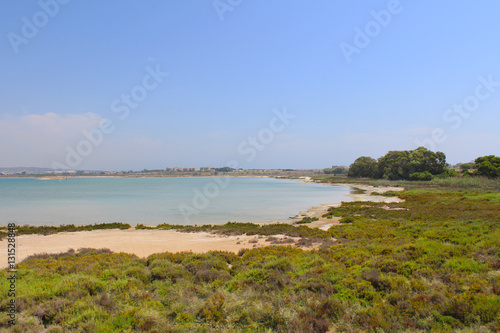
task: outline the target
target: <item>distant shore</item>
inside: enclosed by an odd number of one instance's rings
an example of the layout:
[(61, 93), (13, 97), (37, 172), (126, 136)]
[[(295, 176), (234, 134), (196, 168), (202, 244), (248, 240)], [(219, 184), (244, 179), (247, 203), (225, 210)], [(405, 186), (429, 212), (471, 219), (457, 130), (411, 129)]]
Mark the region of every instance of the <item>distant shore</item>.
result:
[(130, 175), (66, 175), (62, 176), (50, 175), (0, 175), (0, 179), (16, 179), (33, 178), (37, 180), (61, 180), (78, 179), (101, 178), (214, 178), (219, 177), (240, 178), (244, 177), (255, 178), (267, 178), (286, 179), (295, 180), (301, 178), (287, 178), (279, 176), (265, 175), (256, 175), (248, 174), (240, 175), (224, 174), (216, 175), (212, 174), (190, 175), (147, 175), (134, 174)]
[(263, 169), (259, 170), (245, 170), (228, 172), (224, 171), (217, 171), (213, 170), (209, 171), (197, 171), (185, 172), (181, 171), (177, 172), (168, 171), (140, 172), (114, 172), (92, 173), (36, 173), (18, 174), (20, 173), (4, 174), (0, 173), (0, 178), (54, 178), (58, 177), (77, 178), (90, 178), (109, 177), (132, 178), (142, 178), (146, 177), (151, 178), (158, 178), (169, 177), (173, 178), (182, 177), (263, 177), (282, 178), (297, 179), (301, 177), (312, 177), (324, 174), (322, 170), (298, 170), (288, 171), (269, 169)]
[[(154, 253), (165, 252), (177, 252), (190, 251), (198, 253), (203, 253), (216, 250), (223, 251), (237, 252), (246, 248), (262, 247), (271, 245), (266, 236), (224, 236), (205, 232), (197, 233), (183, 233), (172, 230), (138, 230), (133, 228), (126, 230), (101, 230), (60, 233), (46, 236), (40, 235), (21, 235), (16, 237), (17, 263), (32, 255), (42, 253), (61, 253), (71, 249), (88, 248), (107, 248), (114, 252), (122, 252), (134, 254), (140, 257), (146, 257)], [(318, 218), (318, 220), (305, 225), (311, 228), (319, 228), (326, 231), (332, 226), (339, 223), (339, 218), (328, 219), (321, 217), (327, 212), (329, 207), (342, 205), (339, 203), (330, 203), (313, 207), (306, 211), (301, 212), (295, 217), (282, 220), (273, 220), (262, 222), (254, 222), (262, 225), (280, 223), (295, 224), (305, 217)], [(396, 202), (402, 202), (398, 197), (377, 196), (376, 194), (391, 191), (400, 191), (404, 188), (396, 187), (375, 187), (367, 185), (347, 184), (331, 184), (337, 186), (346, 186), (364, 191), (363, 193), (346, 195), (352, 197), (355, 201)], [(5, 237), (0, 243), (0, 268), (7, 267), (6, 244), (7, 240)], [(275, 235), (279, 238), (287, 238), (282, 235)]]

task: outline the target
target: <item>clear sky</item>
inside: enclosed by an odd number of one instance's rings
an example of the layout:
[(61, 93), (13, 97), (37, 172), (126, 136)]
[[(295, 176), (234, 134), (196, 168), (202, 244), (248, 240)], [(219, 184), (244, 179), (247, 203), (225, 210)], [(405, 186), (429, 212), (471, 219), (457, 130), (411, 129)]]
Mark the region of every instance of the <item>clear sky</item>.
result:
[(420, 145), (444, 152), (449, 163), (465, 162), (487, 154), (500, 155), (500, 2), (496, 0), (475, 1), (445, 0), (436, 2), (419, 0), (384, 1), (226, 0), (209, 1), (53, 0), (30, 1), (4, 0), (0, 2), (0, 166), (27, 166), (50, 167), (57, 164), (76, 169), (136, 170), (146, 168), (223, 166), (234, 160), (242, 168), (322, 168), (334, 165), (348, 165), (361, 155), (378, 158), (390, 150), (414, 149)]

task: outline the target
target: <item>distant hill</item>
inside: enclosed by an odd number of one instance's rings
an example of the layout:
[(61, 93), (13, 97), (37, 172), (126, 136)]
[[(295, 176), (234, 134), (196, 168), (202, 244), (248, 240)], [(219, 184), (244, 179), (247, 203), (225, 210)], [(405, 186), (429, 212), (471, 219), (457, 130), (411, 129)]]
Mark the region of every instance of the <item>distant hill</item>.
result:
[(29, 167), (0, 167), (0, 172), (16, 173), (20, 173), (24, 172), (29, 173), (44, 173), (56, 171), (53, 169), (49, 168)]
[[(29, 167), (0, 167), (0, 173), (13, 174), (23, 174), (21, 173), (30, 174), (37, 174), (58, 173), (62, 171), (51, 168)], [(66, 172), (70, 173), (74, 173), (93, 174), (100, 173), (103, 171), (91, 170), (63, 170)]]

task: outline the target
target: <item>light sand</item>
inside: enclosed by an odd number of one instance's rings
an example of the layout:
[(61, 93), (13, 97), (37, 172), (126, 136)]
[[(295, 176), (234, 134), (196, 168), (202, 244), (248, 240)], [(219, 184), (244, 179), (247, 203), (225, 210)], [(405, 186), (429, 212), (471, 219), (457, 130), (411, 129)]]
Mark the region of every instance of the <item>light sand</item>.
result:
[[(22, 235), (16, 237), (16, 263), (20, 262), (30, 255), (41, 253), (57, 253), (64, 252), (70, 249), (91, 248), (107, 248), (114, 252), (122, 252), (135, 254), (140, 257), (146, 257), (154, 253), (165, 252), (175, 252), (190, 251), (198, 253), (202, 253), (215, 250), (237, 252), (242, 249), (260, 247), (272, 245), (267, 236), (223, 236), (205, 232), (195, 233), (183, 233), (172, 230), (136, 230), (132, 228), (127, 230), (102, 230), (62, 233), (45, 236), (41, 235)], [(321, 216), (327, 212), (329, 207), (340, 206), (340, 202), (313, 207), (305, 212), (301, 212), (296, 216), (290, 219), (261, 222), (259, 224), (285, 223), (294, 224), (306, 216), (319, 218), (319, 220), (305, 225), (312, 228), (319, 228), (325, 230), (338, 223), (339, 218), (328, 219)], [(400, 198), (371, 195), (373, 193), (382, 193), (386, 191), (401, 191), (403, 188), (377, 187), (358, 185), (335, 184), (335, 185), (348, 186), (364, 190), (366, 193), (349, 195), (357, 201), (394, 202), (402, 202)], [(0, 268), (7, 268), (7, 237), (0, 241)], [(277, 235), (277, 239), (291, 238), (294, 242), (299, 239)]]
[[(272, 244), (265, 236), (249, 236), (245, 235), (233, 236), (225, 236), (212, 234), (207, 232), (191, 233), (183, 233), (172, 230), (136, 230), (132, 228), (127, 230), (102, 230), (62, 233), (53, 234), (45, 236), (41, 235), (22, 235), (16, 237), (16, 261), (20, 262), (30, 255), (41, 253), (57, 253), (64, 252), (70, 249), (91, 248), (107, 248), (114, 252), (132, 253), (140, 257), (146, 257), (154, 253), (191, 251), (195, 253), (203, 253), (214, 250), (237, 252), (242, 249), (268, 246)], [(0, 268), (7, 267), (6, 252), (7, 240), (0, 241), (0, 258)], [(301, 238), (279, 235), (275, 237), (281, 240), (288, 239), (294, 243)]]

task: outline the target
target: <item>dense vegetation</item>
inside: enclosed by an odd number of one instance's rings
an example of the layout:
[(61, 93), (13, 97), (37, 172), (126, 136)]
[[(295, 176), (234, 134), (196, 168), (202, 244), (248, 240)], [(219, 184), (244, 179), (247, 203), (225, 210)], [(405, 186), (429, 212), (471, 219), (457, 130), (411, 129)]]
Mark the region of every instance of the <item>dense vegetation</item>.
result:
[(353, 164), (350, 165), (348, 173), (348, 177), (358, 177), (373, 178), (377, 178), (378, 170), (378, 165), (376, 160), (370, 157), (363, 156), (356, 159)]
[[(89, 225), (77, 226), (73, 224), (57, 226), (28, 226), (30, 225), (16, 227), (16, 235), (33, 234), (37, 234), (48, 235), (63, 232), (69, 232), (86, 231), (108, 229), (122, 229), (120, 230), (129, 229), (131, 226), (128, 224), (116, 222), (112, 223), (106, 223)], [(0, 229), (0, 240), (7, 235), (7, 231)]]
[[(355, 160), (350, 166), (348, 172), (348, 177), (379, 179), (421, 181), (429, 181), (433, 179), (455, 177), (459, 175), (452, 169), (448, 168), (445, 154), (441, 152), (433, 152), (423, 147), (409, 151), (390, 151), (385, 155), (377, 160), (370, 157), (362, 156)], [(472, 163), (464, 163), (459, 165), (463, 172), (462, 176), (480, 176), (490, 178), (500, 178), (500, 158), (493, 155), (479, 157)], [(331, 174), (334, 172), (326, 172), (332, 169), (324, 169), (325, 174)]]
[(475, 162), (477, 169), (477, 174), (491, 178), (496, 178), (500, 177), (500, 158), (493, 155), (488, 155), (490, 156), (485, 156), (477, 158)]
[(389, 151), (385, 156), (381, 157), (376, 161), (369, 157), (359, 157), (349, 168), (348, 177), (363, 177), (396, 180), (430, 180), (433, 175), (439, 175), (445, 173), (446, 169), (446, 157), (444, 153), (440, 152), (433, 152), (423, 147), (409, 151)]
[[(260, 235), (264, 236), (277, 235), (279, 234), (294, 237), (312, 238), (322, 240), (329, 240), (332, 236), (327, 232), (316, 228), (314, 229), (303, 226), (297, 227), (287, 224), (276, 224), (262, 225), (251, 223), (241, 223), (229, 222), (223, 225), (203, 225), (199, 226), (187, 225), (183, 225), (161, 224), (155, 227), (145, 226), (141, 224), (137, 225), (135, 229), (148, 229), (171, 230), (173, 229), (182, 232), (211, 232), (224, 235)], [(298, 222), (300, 224), (310, 223), (318, 219), (306, 218)]]
[(381, 186), (391, 186), (404, 187), (408, 189), (425, 189), (429, 188), (447, 190), (455, 190), (460, 191), (464, 190), (473, 191), (498, 191), (500, 188), (500, 178), (489, 178), (480, 176), (468, 177), (436, 177), (429, 181), (393, 181), (385, 179), (350, 178), (332, 176), (330, 175), (324, 175), (322, 176), (316, 176), (315, 179), (317, 182), (338, 184), (342, 183), (352, 185), (359, 184), (363, 185), (368, 184), (376, 187)]
[(323, 169), (323, 172), (326, 174), (342, 175), (347, 174), (347, 170), (343, 167), (336, 167), (334, 168), (327, 168)]
[[(45, 328), (49, 332), (276, 332), (424, 332), (495, 332), (500, 330), (500, 192), (496, 191), (415, 190), (399, 193), (406, 202), (398, 204), (362, 203), (354, 202), (330, 209), (329, 216), (342, 216), (342, 224), (329, 229), (328, 234), (338, 239), (335, 245), (311, 251), (282, 246), (245, 250), (239, 253), (213, 252), (205, 254), (183, 253), (161, 253), (142, 259), (127, 254), (87, 249), (53, 256), (45, 255), (35, 256), (18, 265), (18, 324), (9, 330), (15, 332), (40, 332)], [(5, 284), (0, 284), (0, 330), (8, 331), (5, 312), (8, 300)], [(250, 225), (232, 224), (220, 229), (232, 232), (237, 229), (253, 232), (267, 230)], [(5, 280), (7, 273), (0, 270), (0, 279)]]

